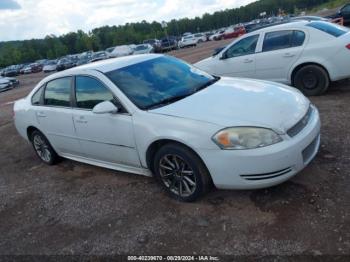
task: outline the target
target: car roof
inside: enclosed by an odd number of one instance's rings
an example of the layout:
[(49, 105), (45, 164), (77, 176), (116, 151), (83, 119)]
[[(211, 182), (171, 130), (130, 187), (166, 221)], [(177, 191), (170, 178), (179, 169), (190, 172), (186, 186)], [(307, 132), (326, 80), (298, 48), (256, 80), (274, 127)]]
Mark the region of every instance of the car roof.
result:
[(75, 67), (70, 69), (66, 70), (50, 75), (48, 79), (53, 79), (59, 77), (63, 77), (69, 75), (75, 74), (79, 74), (85, 71), (94, 70), (104, 73), (108, 72), (122, 68), (139, 63), (146, 61), (163, 56), (164, 55), (158, 54), (145, 54), (141, 55), (133, 55), (110, 59), (99, 61), (92, 63)]

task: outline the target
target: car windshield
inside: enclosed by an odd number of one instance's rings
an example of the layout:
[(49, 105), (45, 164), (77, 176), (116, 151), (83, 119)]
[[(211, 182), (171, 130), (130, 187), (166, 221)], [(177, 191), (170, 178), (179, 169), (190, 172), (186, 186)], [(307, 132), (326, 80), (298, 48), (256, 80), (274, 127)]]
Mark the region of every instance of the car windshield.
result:
[(196, 92), (214, 83), (218, 79), (184, 62), (172, 57), (163, 56), (105, 73), (108, 78), (138, 107), (145, 110), (163, 106), (179, 100)]
[(308, 24), (307, 25), (307, 26), (312, 27), (319, 30), (329, 34), (335, 37), (338, 37), (343, 35), (349, 32), (350, 29), (347, 28), (342, 26), (326, 22), (320, 21), (315, 21)]

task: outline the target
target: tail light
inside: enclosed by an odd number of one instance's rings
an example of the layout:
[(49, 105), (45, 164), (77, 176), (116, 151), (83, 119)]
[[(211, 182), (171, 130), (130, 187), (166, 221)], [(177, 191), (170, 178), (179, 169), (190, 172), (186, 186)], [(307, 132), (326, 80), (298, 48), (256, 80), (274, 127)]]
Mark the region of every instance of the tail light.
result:
[(350, 44), (349, 44), (345, 47), (348, 48), (350, 51)]

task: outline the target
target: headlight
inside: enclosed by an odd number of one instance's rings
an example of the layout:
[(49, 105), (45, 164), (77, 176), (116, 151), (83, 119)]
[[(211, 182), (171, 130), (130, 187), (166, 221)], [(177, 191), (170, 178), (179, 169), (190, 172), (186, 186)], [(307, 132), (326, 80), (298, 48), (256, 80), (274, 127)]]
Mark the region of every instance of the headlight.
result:
[(213, 140), (219, 147), (223, 149), (238, 150), (259, 148), (271, 145), (282, 141), (282, 138), (276, 133), (270, 129), (255, 127), (233, 127), (231, 128), (227, 128), (220, 131), (213, 136)]

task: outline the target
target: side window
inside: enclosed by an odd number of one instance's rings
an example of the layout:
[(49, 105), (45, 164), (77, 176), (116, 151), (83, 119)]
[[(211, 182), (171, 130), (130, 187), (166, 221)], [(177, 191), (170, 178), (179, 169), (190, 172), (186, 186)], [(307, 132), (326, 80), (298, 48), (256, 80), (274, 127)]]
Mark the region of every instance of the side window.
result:
[(41, 86), (34, 94), (31, 99), (32, 106), (33, 105), (40, 105), (41, 103), (41, 98), (43, 90), (43, 86)]
[(287, 30), (283, 31), (279, 31), (267, 33), (266, 32), (263, 44), (263, 49), (262, 51), (264, 52), (282, 49), (289, 48), (291, 47), (291, 45), (293, 37), (293, 31), (291, 30)]
[(66, 78), (62, 78), (54, 80), (53, 80), (47, 83), (45, 90), (44, 99), (44, 104), (46, 105), (55, 106), (70, 107), (71, 82), (71, 77), (64, 77)]
[(350, 13), (350, 4), (345, 6), (344, 6), (342, 10), (341, 11), (345, 13)]
[(235, 57), (247, 55), (256, 53), (255, 52), (255, 51), (259, 37), (259, 35), (255, 35), (243, 39), (238, 42), (229, 48), (226, 52), (226, 58), (230, 58)]
[(78, 108), (89, 109), (93, 109), (94, 106), (101, 102), (105, 101), (109, 101), (113, 102), (114, 98), (110, 90), (107, 89), (102, 83), (95, 79), (90, 77), (82, 76), (76, 76), (76, 102)]
[(293, 32), (292, 47), (302, 46), (305, 40), (305, 33), (302, 31), (295, 31)]

